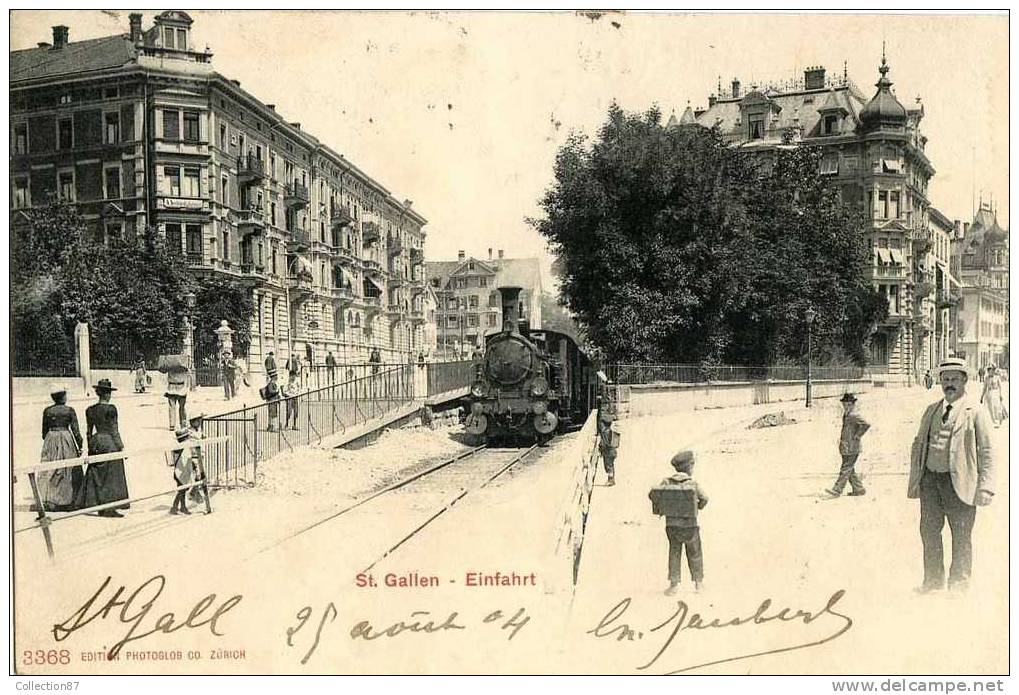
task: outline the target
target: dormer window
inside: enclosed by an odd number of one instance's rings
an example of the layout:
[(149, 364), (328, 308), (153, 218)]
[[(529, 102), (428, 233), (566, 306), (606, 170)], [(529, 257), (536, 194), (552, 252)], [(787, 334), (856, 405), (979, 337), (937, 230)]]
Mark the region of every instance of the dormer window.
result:
[(764, 115), (755, 115), (749, 117), (749, 140), (763, 139), (764, 135)]
[(825, 135), (833, 135), (838, 134), (839, 130), (838, 123), (838, 116), (833, 114), (824, 116), (823, 133)]

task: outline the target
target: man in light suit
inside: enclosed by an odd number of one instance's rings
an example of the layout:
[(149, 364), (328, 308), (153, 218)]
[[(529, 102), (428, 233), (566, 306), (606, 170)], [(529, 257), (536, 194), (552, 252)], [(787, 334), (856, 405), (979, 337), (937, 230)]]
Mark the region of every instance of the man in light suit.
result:
[(968, 376), (964, 360), (951, 357), (942, 362), (938, 371), (944, 399), (927, 406), (911, 450), (911, 464), (907, 497), (920, 500), (920, 534), (923, 545), (924, 583), (917, 591), (924, 593), (944, 588), (944, 562), (941, 532), (947, 517), (952, 537), (952, 558), (948, 581), (949, 588), (965, 590), (970, 575), (972, 556), (971, 537), (977, 506), (990, 505), (994, 494), (994, 465), (990, 437), (990, 427), (986, 410), (964, 398)]

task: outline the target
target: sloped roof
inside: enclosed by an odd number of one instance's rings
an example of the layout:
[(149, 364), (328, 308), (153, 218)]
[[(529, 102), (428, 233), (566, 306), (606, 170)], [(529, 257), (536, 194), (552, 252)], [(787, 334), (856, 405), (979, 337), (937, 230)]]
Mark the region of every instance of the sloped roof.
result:
[[(817, 90), (806, 92), (782, 93), (771, 93), (767, 99), (780, 108), (773, 112), (769, 130), (781, 130), (800, 126), (804, 137), (809, 137), (820, 132), (821, 108), (828, 110), (834, 108), (842, 109), (847, 113), (851, 126), (848, 130), (852, 130), (859, 121), (857, 115), (865, 104), (864, 99), (848, 87), (839, 87), (828, 92)], [(719, 101), (697, 116), (697, 121), (700, 125), (711, 128), (718, 122), (722, 134), (738, 132), (742, 122), (740, 106), (742, 99)]]
[(120, 67), (137, 60), (137, 51), (126, 34), (98, 38), (69, 43), (62, 48), (40, 47), (11, 52), (9, 56), (10, 81), (13, 83), (17, 81), (91, 72)]
[(449, 281), (450, 276), (466, 263), (471, 260), (485, 266), (494, 267), (496, 274), (493, 289), (503, 286), (516, 286), (541, 291), (541, 280), (540, 263), (537, 258), (507, 259), (494, 259), (490, 261), (483, 260), (472, 257), (468, 257), (461, 261), (426, 261), (424, 265), (426, 277), (429, 283), (432, 278), (439, 277), (439, 289), (445, 288)]
[(461, 265), (462, 261), (425, 261), (424, 265), (426, 281), (431, 285), (431, 278), (439, 277), (439, 289), (445, 288), (453, 271)]

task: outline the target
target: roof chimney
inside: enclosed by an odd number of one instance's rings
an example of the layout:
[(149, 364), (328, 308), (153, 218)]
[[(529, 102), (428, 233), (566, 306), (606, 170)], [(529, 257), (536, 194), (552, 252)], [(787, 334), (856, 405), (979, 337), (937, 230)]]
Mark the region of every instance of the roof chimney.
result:
[(491, 260), (492, 260), (493, 254), (493, 250), (492, 248), (488, 248), (488, 259)]
[(503, 259), (504, 255), (504, 251), (501, 249), (499, 250), (498, 251), (498, 257), (500, 260)]
[(464, 261), (466, 256), (465, 255), (465, 251), (463, 250), (459, 250), (458, 253), (458, 260), (460, 261)]
[(142, 39), (142, 15), (139, 13), (132, 13), (129, 15), (130, 37), (131, 43), (139, 43)]
[(732, 98), (740, 98), (740, 82), (738, 78), (733, 78), (732, 83)]
[(276, 105), (274, 104), (266, 104), (266, 107), (272, 111), (276, 112), (275, 111), (276, 109)]
[(68, 42), (69, 27), (62, 25), (52, 26), (53, 38), (53, 49), (62, 49)]
[(807, 67), (804, 72), (804, 88), (808, 90), (824, 89), (825, 85), (825, 77), (826, 71), (823, 66)]

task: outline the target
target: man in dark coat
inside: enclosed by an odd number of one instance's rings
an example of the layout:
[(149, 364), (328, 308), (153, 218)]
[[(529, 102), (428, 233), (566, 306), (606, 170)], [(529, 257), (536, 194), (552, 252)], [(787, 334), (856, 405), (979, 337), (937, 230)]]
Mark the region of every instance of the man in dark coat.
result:
[(264, 361), (265, 371), (267, 375), (271, 372), (275, 372), (277, 368), (274, 356), (274, 353), (271, 349)]

